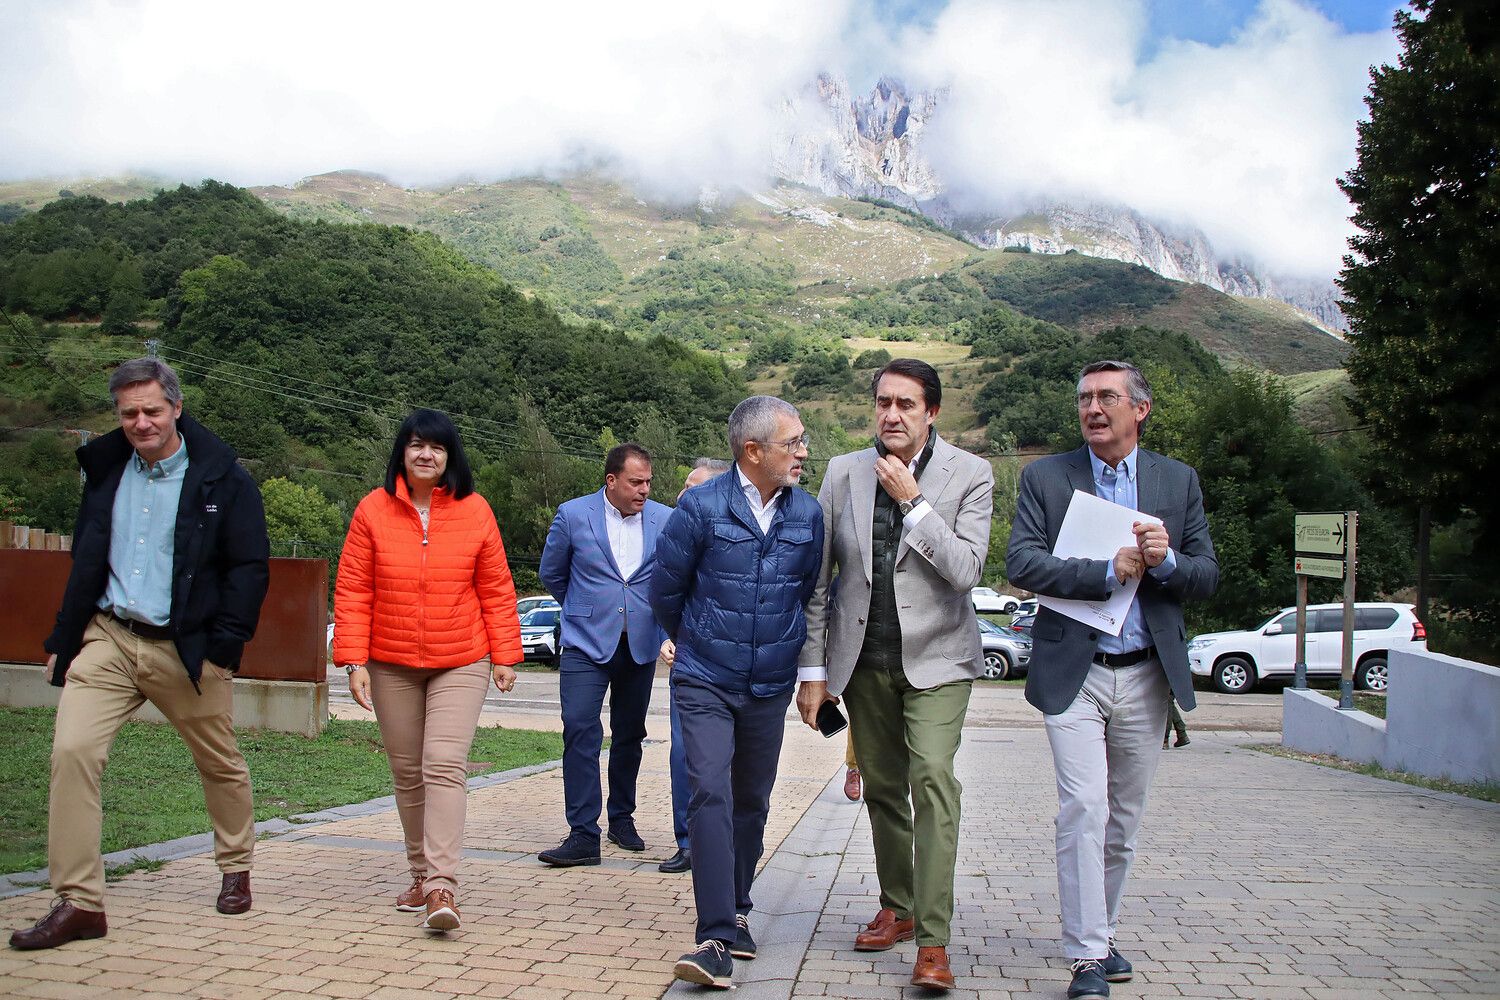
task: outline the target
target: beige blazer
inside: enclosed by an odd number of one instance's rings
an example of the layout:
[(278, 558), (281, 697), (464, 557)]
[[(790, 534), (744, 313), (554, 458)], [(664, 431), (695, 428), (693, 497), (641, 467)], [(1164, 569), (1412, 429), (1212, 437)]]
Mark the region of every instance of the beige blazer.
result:
[[(993, 472), (989, 462), (938, 439), (917, 483), (933, 509), (913, 528), (904, 529), (896, 563), (895, 594), (902, 635), (902, 663), (912, 687), (924, 689), (981, 675), (982, 649), (969, 590), (979, 584), (988, 548), (993, 506)], [(877, 452), (872, 448), (831, 459), (818, 496), (825, 521), (824, 555), (818, 583), (806, 609), (808, 637), (799, 658), (799, 666), (823, 666), (827, 669), (829, 693), (840, 695), (849, 681), (862, 646), (871, 598), (873, 514), (877, 483), (874, 468)]]

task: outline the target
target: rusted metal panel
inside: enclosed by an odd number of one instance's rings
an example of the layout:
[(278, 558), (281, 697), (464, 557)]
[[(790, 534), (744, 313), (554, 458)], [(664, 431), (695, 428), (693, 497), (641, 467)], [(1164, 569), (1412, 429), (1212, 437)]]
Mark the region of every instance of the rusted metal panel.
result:
[[(275, 558), (270, 560), (270, 586), (254, 640), (246, 648), (240, 676), (269, 680), (322, 681), (326, 678), (326, 651), (328, 566), (326, 560)], [(0, 550), (0, 662), (44, 663), (47, 656), (41, 645), (53, 627), (72, 563), (69, 552), (34, 549)]]

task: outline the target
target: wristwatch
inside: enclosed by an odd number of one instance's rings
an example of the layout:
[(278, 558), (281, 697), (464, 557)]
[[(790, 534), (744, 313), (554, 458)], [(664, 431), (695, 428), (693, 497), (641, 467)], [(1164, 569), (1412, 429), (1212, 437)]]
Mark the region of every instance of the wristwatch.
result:
[(361, 668), (364, 664), (345, 664), (346, 674), (351, 676), (354, 671)]
[(907, 515), (918, 505), (925, 501), (923, 495), (919, 493), (909, 500), (898, 502), (898, 509), (903, 516)]

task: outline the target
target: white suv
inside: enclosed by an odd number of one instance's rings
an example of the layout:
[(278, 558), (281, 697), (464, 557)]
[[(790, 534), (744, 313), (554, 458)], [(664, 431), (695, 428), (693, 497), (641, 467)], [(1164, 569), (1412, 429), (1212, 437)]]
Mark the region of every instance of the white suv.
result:
[(1019, 598), (1009, 594), (1000, 593), (992, 588), (980, 586), (971, 589), (971, 601), (977, 613), (1013, 613), (1021, 602)]
[[(1285, 608), (1254, 630), (1196, 635), (1188, 644), (1191, 669), (1195, 675), (1211, 677), (1218, 691), (1235, 694), (1249, 692), (1260, 678), (1294, 675), (1296, 639), (1296, 608)], [(1426, 650), (1426, 628), (1416, 617), (1411, 604), (1377, 603), (1356, 603), (1353, 639), (1354, 676), (1356, 687), (1382, 692), (1388, 687), (1388, 654), (1392, 648)], [(1343, 604), (1322, 604), (1307, 608), (1306, 656), (1309, 676), (1338, 676), (1341, 672)]]

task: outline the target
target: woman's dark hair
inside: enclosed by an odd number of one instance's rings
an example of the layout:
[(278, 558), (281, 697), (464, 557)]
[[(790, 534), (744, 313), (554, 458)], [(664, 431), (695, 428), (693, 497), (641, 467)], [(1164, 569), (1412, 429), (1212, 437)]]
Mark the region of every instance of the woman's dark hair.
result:
[(395, 495), (397, 479), (405, 473), (404, 451), (414, 437), (443, 446), (447, 452), (447, 462), (444, 475), (439, 485), (447, 490), (454, 499), (461, 499), (474, 492), (473, 476), (457, 430), (450, 418), (442, 412), (425, 408), (414, 411), (402, 424), (396, 436), (387, 470), (384, 487), (389, 494)]

